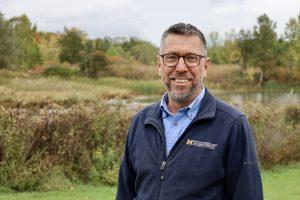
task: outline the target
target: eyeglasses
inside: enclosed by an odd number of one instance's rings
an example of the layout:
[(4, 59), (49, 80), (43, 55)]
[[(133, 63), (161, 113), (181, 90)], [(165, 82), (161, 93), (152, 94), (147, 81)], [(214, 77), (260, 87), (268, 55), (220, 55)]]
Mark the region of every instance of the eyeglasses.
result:
[(165, 65), (169, 67), (174, 67), (178, 64), (180, 57), (182, 57), (187, 67), (195, 67), (199, 66), (201, 59), (201, 58), (205, 58), (206, 56), (195, 54), (189, 54), (182, 56), (181, 56), (174, 54), (163, 54), (159, 56), (161, 56), (164, 64)]

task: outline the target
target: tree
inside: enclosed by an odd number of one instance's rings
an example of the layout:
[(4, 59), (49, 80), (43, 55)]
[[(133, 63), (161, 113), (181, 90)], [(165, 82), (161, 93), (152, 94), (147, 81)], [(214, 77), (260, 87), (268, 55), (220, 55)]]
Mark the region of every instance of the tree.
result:
[(258, 26), (254, 26), (254, 63), (260, 68), (261, 72), (260, 78), (259, 85), (263, 85), (266, 80), (265, 81), (265, 76), (264, 76), (267, 70), (273, 67), (274, 67), (276, 58), (274, 51), (276, 43), (277, 36), (275, 31), (276, 25), (276, 23), (271, 20), (266, 14), (262, 14), (264, 15), (259, 16), (257, 22), (258, 20)]
[(130, 53), (131, 52), (124, 51), (124, 50), (120, 44), (112, 44), (107, 50), (105, 53), (105, 57), (106, 56), (112, 61), (118, 63), (125, 63), (132, 62), (132, 57)]
[(156, 47), (152, 44), (150, 42), (144, 41), (135, 37), (131, 37), (129, 40), (122, 43), (122, 47), (125, 52), (129, 52), (133, 59), (137, 61), (146, 65), (154, 64), (156, 59), (155, 58), (156, 55), (158, 51), (157, 47)]
[(66, 28), (65, 27), (64, 32), (58, 42), (60, 42), (59, 43), (61, 47), (61, 51), (59, 55), (59, 58), (61, 62), (77, 63), (80, 62), (80, 52), (84, 50), (83, 38), (84, 39), (85, 38), (85, 34), (81, 31), (75, 28), (68, 29)]
[(241, 29), (238, 35), (237, 42), (237, 46), (240, 52), (241, 60), (240, 59), (241, 65), (243, 70), (246, 70), (253, 55), (254, 50), (253, 47), (254, 46), (253, 35), (251, 31), (249, 30), (247, 31), (243, 29)]
[(223, 60), (222, 57), (222, 51), (221, 44), (218, 32), (211, 32), (210, 34), (209, 32), (208, 48), (208, 52), (211, 59), (213, 63), (217, 64), (221, 64)]
[(88, 52), (90, 51), (85, 51), (82, 56), (81, 67), (81, 71), (83, 71), (88, 77), (92, 78), (96, 78), (97, 74), (98, 71), (109, 64), (109, 61), (103, 52), (99, 51), (95, 50), (97, 51)]
[(16, 51), (15, 49), (16, 64), (23, 69), (27, 69), (33, 66), (33, 65), (42, 61), (42, 55), (41, 55), (37, 40), (36, 39), (38, 34), (36, 25), (32, 25), (29, 19), (26, 15), (23, 15), (18, 17), (14, 17), (10, 19), (9, 20), (13, 28), (13, 33), (14, 39), (16, 42)]
[(294, 40), (297, 40), (300, 35), (300, 12), (299, 15), (298, 14), (297, 18), (291, 18), (287, 24), (286, 25), (284, 35), (285, 35), (285, 39), (289, 42), (291, 43), (296, 41)]
[(131, 38), (128, 50), (132, 56), (134, 60), (135, 60), (146, 65), (154, 64), (156, 60), (155, 58), (157, 54), (158, 50), (154, 45), (149, 42), (140, 40), (136, 38)]
[(112, 44), (111, 39), (107, 37), (103, 38), (105, 39), (101, 39), (99, 38), (95, 40), (95, 50), (98, 50), (103, 52), (106, 53), (106, 52)]
[(7, 21), (5, 19), (1, 13), (0, 11), (0, 13), (0, 57), (0, 69), (3, 68), (9, 68), (12, 63), (13, 63), (14, 59), (15, 42), (13, 36), (12, 31), (13, 33), (13, 29), (10, 23)]
[(230, 30), (232, 31), (225, 33), (225, 39), (223, 47), (224, 51), (223, 49), (224, 58), (224, 62), (232, 64), (234, 63), (238, 63), (238, 60), (239, 62), (241, 55), (238, 46), (237, 39), (237, 35), (234, 30)]
[(284, 46), (284, 50), (281, 54), (284, 55), (279, 58), (284, 59), (283, 62), (287, 68), (290, 73), (292, 77), (295, 73), (300, 72), (300, 12), (299, 15), (295, 18), (291, 18), (287, 24), (286, 25), (285, 29), (284, 38), (286, 40), (282, 40), (282, 42)]
[(212, 48), (216, 47), (220, 45), (220, 41), (219, 34), (218, 32), (212, 32), (210, 33), (209, 34), (209, 46)]

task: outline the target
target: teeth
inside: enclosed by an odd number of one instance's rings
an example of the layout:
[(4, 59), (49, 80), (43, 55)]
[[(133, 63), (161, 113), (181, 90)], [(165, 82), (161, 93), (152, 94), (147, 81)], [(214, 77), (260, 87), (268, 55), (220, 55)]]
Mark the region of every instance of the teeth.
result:
[(185, 83), (188, 82), (188, 79), (175, 79), (175, 82), (181, 83)]

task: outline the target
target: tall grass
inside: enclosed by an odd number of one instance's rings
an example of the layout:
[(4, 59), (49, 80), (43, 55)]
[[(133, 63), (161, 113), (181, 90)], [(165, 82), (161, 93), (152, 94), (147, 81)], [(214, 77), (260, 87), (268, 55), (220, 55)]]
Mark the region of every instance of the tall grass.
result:
[(109, 84), (102, 84), (101, 81), (90, 80), (84, 78), (80, 79), (64, 80), (59, 78), (55, 78), (38, 78), (32, 79), (20, 78), (16, 78), (8, 80), (5, 84), (0, 84), (0, 102), (21, 102), (25, 103), (32, 102), (41, 102), (49, 100), (59, 101), (72, 100), (79, 102), (84, 100), (93, 101), (98, 101), (99, 99), (118, 98), (129, 98), (134, 92), (127, 88), (123, 86), (116, 87), (114, 83), (118, 84), (118, 80), (111, 80)]

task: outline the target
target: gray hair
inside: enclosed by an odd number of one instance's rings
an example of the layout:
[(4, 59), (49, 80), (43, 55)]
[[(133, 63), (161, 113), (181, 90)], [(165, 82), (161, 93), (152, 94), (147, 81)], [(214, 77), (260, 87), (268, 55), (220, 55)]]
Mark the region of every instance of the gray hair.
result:
[(166, 30), (164, 32), (161, 39), (160, 46), (160, 50), (164, 45), (166, 38), (169, 34), (176, 34), (188, 36), (194, 36), (194, 35), (198, 36), (200, 40), (202, 43), (205, 55), (207, 54), (207, 47), (205, 38), (202, 32), (196, 27), (190, 24), (182, 23), (178, 23), (171, 26)]

